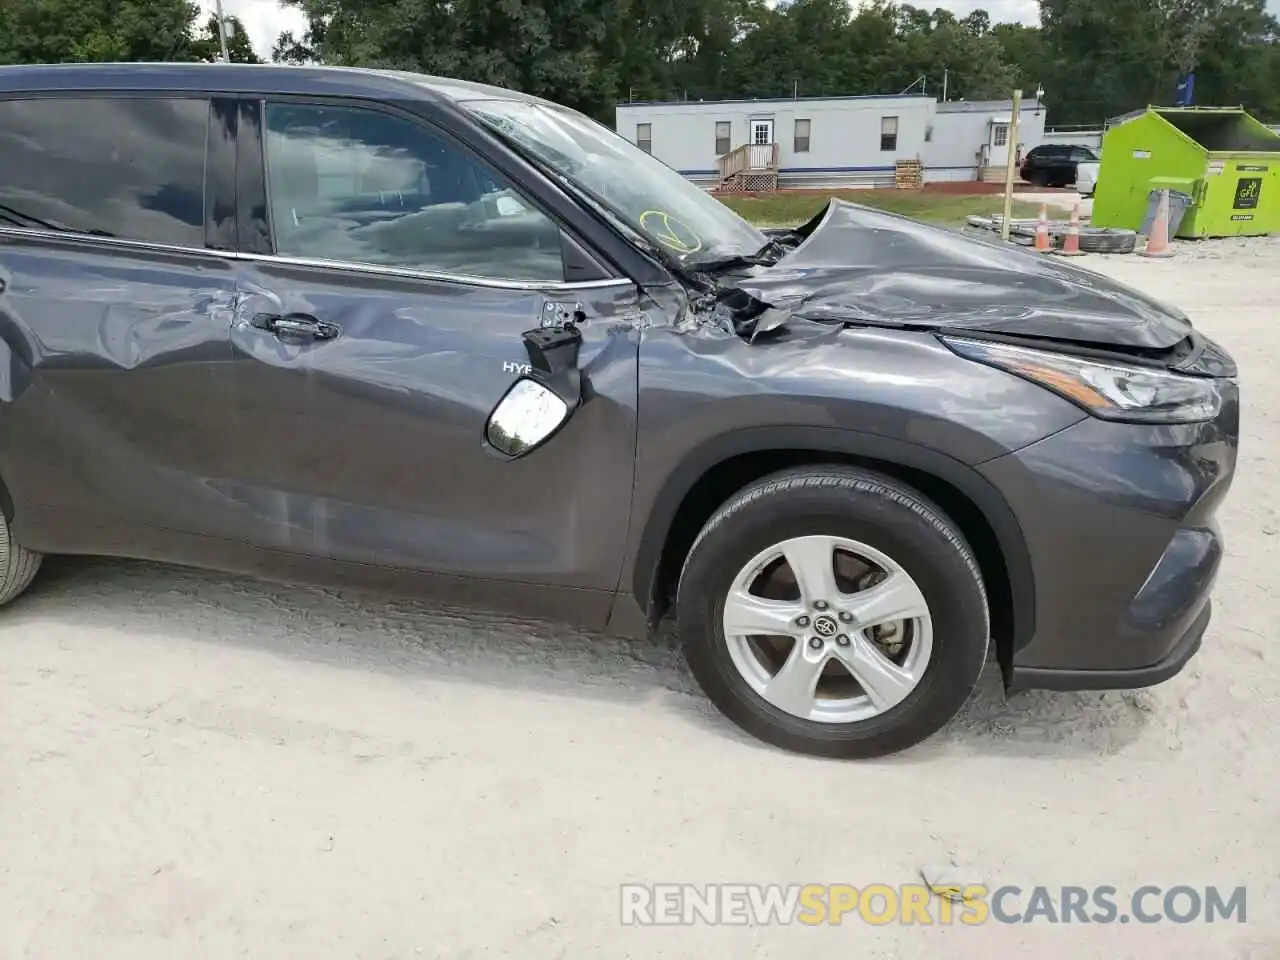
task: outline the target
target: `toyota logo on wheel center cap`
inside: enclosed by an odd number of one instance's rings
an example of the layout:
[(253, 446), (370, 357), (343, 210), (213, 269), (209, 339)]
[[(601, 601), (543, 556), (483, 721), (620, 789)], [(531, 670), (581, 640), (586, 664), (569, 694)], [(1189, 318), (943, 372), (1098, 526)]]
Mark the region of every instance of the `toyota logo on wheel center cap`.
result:
[(822, 637), (831, 637), (835, 635), (838, 629), (838, 625), (834, 619), (828, 616), (820, 616), (814, 620), (813, 625), (815, 632)]

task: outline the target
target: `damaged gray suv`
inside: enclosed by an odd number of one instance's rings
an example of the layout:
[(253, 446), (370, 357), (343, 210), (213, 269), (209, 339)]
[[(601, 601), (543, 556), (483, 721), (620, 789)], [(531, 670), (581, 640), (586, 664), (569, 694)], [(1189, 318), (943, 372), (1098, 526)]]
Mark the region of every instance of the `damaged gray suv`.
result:
[(293, 581), (366, 586), (642, 637), (670, 612), (694, 676), (726, 716), (762, 740), (798, 751), (853, 759), (902, 750), (942, 728), (967, 701), (990, 654), (1010, 687), (1089, 688), (1150, 686), (1176, 674), (1200, 647), (1223, 546), (1213, 516), (1229, 489), (1237, 457), (1239, 403), (1234, 362), (1176, 310), (1075, 266), (836, 200), (801, 228), (762, 232), (631, 143), (575, 112), (516, 92), (412, 74), (331, 68), (136, 64), (0, 67), (0, 602), (14, 599), (35, 576), (42, 554), (96, 554), (159, 560)]

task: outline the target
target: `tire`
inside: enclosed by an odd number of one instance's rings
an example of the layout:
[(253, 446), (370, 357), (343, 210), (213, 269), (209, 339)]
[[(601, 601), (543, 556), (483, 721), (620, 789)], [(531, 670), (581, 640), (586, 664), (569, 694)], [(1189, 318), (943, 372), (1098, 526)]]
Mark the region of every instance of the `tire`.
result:
[[(1132, 253), (1136, 246), (1137, 235), (1135, 231), (1118, 228), (1081, 227), (1079, 245), (1082, 252), (1106, 254), (1125, 254)], [(1051, 245), (1056, 248), (1062, 248), (1065, 238), (1066, 224), (1059, 221), (1050, 221), (1049, 228)], [(1032, 225), (1028, 224), (1013, 225), (1011, 232), (1016, 236), (1024, 238), (1034, 238), (1037, 229)]]
[[(692, 546), (681, 573), (677, 596), (677, 622), (688, 665), (706, 695), (735, 724), (765, 742), (795, 752), (845, 759), (869, 758), (901, 751), (931, 736), (953, 718), (971, 696), (983, 668), (988, 649), (989, 619), (984, 583), (969, 545), (941, 510), (917, 492), (892, 478), (845, 466), (789, 469), (755, 482), (733, 496), (707, 522)], [(918, 645), (927, 659), (909, 693), (883, 707), (860, 681), (846, 685), (856, 692), (852, 697), (816, 698), (810, 715), (782, 709), (757, 689), (740, 666), (743, 648), (759, 642), (759, 637), (726, 636), (724, 617), (728, 597), (740, 595), (738, 587), (758, 556), (785, 542), (811, 544), (820, 536), (874, 550), (914, 584), (927, 607), (924, 617), (890, 627), (903, 633), (903, 662), (909, 665)], [(837, 627), (849, 633), (833, 638), (862, 652), (880, 628), (857, 630), (857, 623)], [(778, 656), (788, 668), (804, 646), (821, 640), (816, 636), (785, 641), (791, 652)], [(829, 614), (813, 613), (806, 630), (816, 633), (833, 622)], [(838, 592), (832, 609), (840, 608), (841, 620), (850, 615), (841, 605), (866, 594)], [(873, 714), (842, 722), (858, 701)], [(818, 661), (829, 652), (808, 650)], [(805, 607), (796, 589), (795, 610)], [(846, 660), (833, 668), (838, 676)]]
[(1080, 230), (1080, 249), (1085, 252), (1111, 254), (1126, 254), (1134, 252), (1137, 236), (1135, 231), (1116, 228), (1101, 228), (1085, 227)]
[(28, 587), (41, 565), (42, 555), (27, 549), (14, 541), (4, 516), (0, 513), (0, 605), (7, 604), (23, 592)]

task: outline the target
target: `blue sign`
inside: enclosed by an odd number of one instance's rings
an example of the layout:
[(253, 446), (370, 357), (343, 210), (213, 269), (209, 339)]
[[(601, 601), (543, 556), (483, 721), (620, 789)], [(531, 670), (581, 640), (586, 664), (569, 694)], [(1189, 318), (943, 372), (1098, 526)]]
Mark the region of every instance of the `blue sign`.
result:
[(1195, 77), (1194, 73), (1190, 73), (1179, 77), (1176, 83), (1175, 90), (1174, 104), (1177, 106), (1192, 106), (1194, 89)]

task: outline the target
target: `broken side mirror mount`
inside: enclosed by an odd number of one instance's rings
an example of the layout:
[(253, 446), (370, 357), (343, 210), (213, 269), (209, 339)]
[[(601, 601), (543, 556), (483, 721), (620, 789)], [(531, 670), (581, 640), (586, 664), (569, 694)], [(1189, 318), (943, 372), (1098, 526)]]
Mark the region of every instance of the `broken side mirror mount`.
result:
[(561, 327), (543, 328), (527, 331), (523, 337), (530, 362), (530, 371), (517, 379), (507, 391), (491, 413), (486, 426), (486, 440), (496, 451), (513, 458), (524, 455), (546, 442), (567, 422), (581, 403), (582, 383), (577, 361), (582, 333), (570, 324)]

